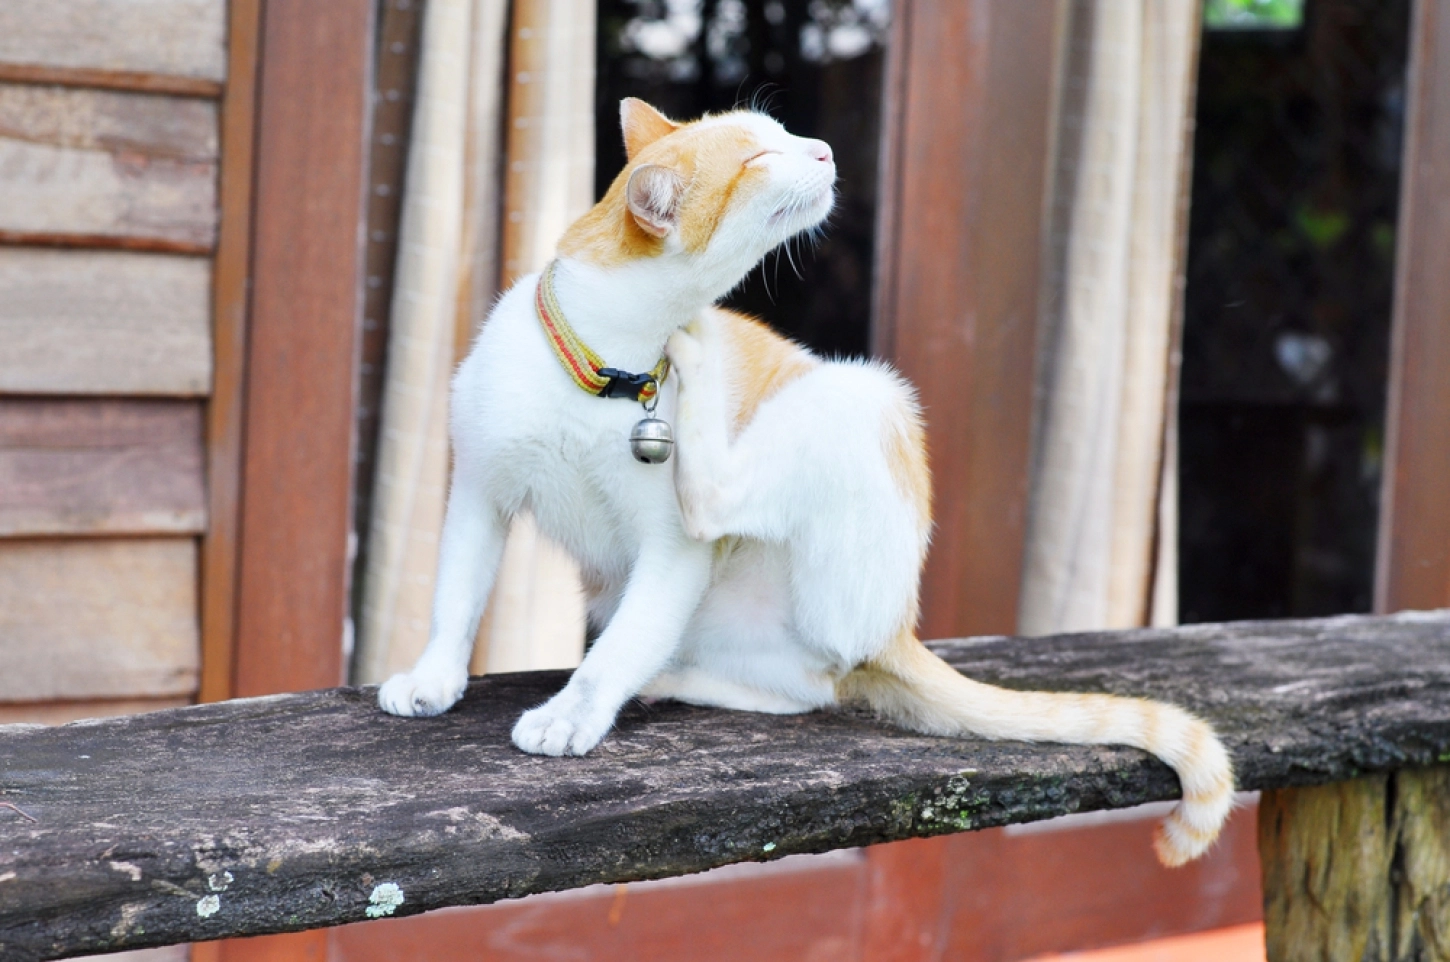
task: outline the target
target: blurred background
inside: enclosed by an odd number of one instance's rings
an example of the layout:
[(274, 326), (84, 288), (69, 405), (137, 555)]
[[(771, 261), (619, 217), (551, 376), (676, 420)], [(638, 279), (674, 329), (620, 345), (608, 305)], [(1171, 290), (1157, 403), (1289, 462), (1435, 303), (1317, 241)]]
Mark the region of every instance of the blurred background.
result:
[[(425, 643), (448, 470), (447, 381), (500, 290), (547, 263), (560, 232), (603, 193), (624, 164), (617, 104), (639, 96), (678, 120), (739, 108), (759, 109), (836, 150), (840, 195), (825, 238), (775, 251), (728, 300), (823, 354), (890, 359), (918, 385), (928, 414), (939, 520), (925, 581), (924, 637), (1034, 633), (1450, 606), (1450, 400), (1439, 171), (1450, 169), (1435, 92), (1450, 87), (1450, 36), (1436, 0), (57, 0), (0, 6), (0, 723), (61, 721), (341, 683), (374, 683), (410, 665)], [(601, 888), (290, 936), (135, 953), (142, 960), (941, 960), (1258, 960), (1264, 957), (1253, 797), (1248, 797), (1209, 858), (1169, 873), (1151, 858), (1152, 807), (719, 870), (692, 878)], [(523, 517), (514, 528), (472, 665), (476, 673), (577, 665), (590, 634), (573, 565)]]

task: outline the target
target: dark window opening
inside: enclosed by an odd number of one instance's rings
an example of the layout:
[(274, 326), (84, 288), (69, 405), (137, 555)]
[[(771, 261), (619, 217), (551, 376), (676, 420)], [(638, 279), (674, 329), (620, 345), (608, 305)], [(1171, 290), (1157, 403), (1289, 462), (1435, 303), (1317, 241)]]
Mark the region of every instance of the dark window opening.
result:
[(1206, 30), (1199, 79), (1188, 260), (1180, 434), (1181, 445), (1180, 616), (1186, 622), (1359, 612), (1371, 609), (1385, 404), (1410, 7), (1409, 0), (1311, 0), (1298, 28)]
[(792, 134), (823, 139), (832, 145), (838, 168), (838, 200), (823, 239), (816, 246), (801, 238), (789, 250), (772, 253), (726, 301), (727, 306), (767, 319), (778, 330), (827, 355), (865, 355), (869, 342), (882, 80), (889, 0), (655, 0), (599, 0), (596, 97), (596, 196), (602, 196), (625, 162), (617, 105), (627, 95), (642, 98), (677, 120), (752, 104), (776, 117)]

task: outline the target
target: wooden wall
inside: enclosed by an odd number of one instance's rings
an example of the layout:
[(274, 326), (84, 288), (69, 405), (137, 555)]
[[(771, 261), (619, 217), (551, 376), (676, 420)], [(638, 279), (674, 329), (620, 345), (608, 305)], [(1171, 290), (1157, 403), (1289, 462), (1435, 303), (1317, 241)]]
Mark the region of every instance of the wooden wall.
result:
[(51, 0), (0, 5), (0, 721), (54, 721), (185, 703), (197, 693), (201, 659), (200, 556), (211, 507), (207, 482), (209, 400), (219, 376), (214, 323), (222, 96), (227, 66), (225, 0)]

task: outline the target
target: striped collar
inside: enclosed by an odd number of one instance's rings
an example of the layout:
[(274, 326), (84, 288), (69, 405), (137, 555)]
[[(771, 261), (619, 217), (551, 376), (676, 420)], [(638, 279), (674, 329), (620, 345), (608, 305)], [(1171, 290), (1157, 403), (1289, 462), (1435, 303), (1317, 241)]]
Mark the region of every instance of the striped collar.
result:
[(568, 323), (558, 302), (554, 288), (554, 277), (557, 261), (551, 261), (542, 274), (536, 290), (536, 310), (547, 338), (561, 364), (579, 388), (593, 395), (609, 398), (622, 397), (640, 401), (651, 409), (660, 387), (669, 374), (669, 360), (663, 356), (651, 371), (637, 374), (607, 367), (599, 356), (582, 340)]

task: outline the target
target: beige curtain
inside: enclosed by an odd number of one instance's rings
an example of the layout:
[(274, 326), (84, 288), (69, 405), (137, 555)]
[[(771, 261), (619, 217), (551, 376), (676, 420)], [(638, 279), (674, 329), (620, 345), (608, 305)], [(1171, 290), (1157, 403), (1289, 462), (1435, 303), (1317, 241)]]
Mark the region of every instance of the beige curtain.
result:
[(1180, 322), (1187, 188), (1200, 17), (1199, 4), (1188, 0), (1067, 0), (1047, 231), (1049, 257), (1041, 330), (1031, 499), (1019, 626), (1027, 634), (1172, 622), (1176, 614), (1176, 487), (1174, 419), (1165, 415), (1175, 407), (1177, 331)]
[[(592, 203), (594, 5), (590, 0), (488, 0), (429, 0), (426, 9), (392, 312), (375, 493), (354, 679), (371, 684), (410, 667), (427, 642), (448, 471), (447, 411), (449, 380), (501, 286), (545, 262), (564, 227)], [(583, 603), (577, 575), (564, 555), (539, 536), (526, 518), (512, 533), (472, 666), (474, 672), (573, 666), (583, 653)]]
[[(545, 265), (566, 227), (593, 204), (595, 0), (515, 0), (511, 47), (503, 243), (503, 285)], [(481, 629), (473, 667), (476, 672), (573, 667), (582, 658), (584, 638), (584, 602), (576, 567), (560, 549), (539, 534), (530, 517), (519, 518), (510, 534), (500, 574)]]

